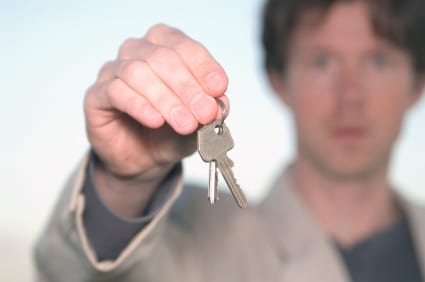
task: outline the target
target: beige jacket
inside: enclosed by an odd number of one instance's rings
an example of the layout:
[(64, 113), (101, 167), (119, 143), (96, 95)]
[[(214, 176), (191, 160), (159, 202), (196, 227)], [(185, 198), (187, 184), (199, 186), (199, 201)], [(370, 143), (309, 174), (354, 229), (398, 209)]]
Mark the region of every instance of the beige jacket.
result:
[[(82, 221), (82, 213), (84, 209), (84, 197), (80, 192), (85, 175), (86, 159), (69, 180), (47, 227), (36, 246), (36, 259), (39, 281), (59, 282), (64, 281), (141, 281), (145, 282), (182, 281), (188, 282), (203, 281), (280, 281), (309, 282), (313, 281), (336, 282), (344, 282), (349, 280), (346, 270), (337, 252), (312, 219), (295, 192), (288, 172), (284, 173), (277, 181), (274, 188), (264, 202), (257, 207), (242, 210), (237, 207), (231, 198), (220, 199), (213, 208), (205, 201), (205, 191), (183, 186), (181, 179), (172, 197), (156, 216), (130, 243), (115, 261), (97, 261), (87, 239)], [(425, 270), (425, 210), (404, 200), (400, 199), (411, 226), (422, 270)]]

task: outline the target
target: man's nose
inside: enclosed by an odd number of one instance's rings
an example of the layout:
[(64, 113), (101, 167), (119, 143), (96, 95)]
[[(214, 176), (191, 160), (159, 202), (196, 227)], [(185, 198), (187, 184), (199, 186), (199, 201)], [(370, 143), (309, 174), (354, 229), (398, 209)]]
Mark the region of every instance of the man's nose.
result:
[(359, 108), (363, 106), (365, 97), (364, 96), (362, 84), (362, 74), (360, 68), (356, 66), (350, 65), (352, 66), (346, 66), (340, 70), (339, 80), (337, 81), (338, 88), (336, 92), (338, 97), (337, 98), (339, 106), (345, 108)]

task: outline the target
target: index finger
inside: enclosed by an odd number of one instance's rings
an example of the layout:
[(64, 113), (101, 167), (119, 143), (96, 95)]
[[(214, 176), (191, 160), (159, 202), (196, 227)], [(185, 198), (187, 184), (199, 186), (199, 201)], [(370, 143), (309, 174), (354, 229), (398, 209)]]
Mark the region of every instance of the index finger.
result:
[(224, 70), (203, 45), (189, 37), (181, 31), (163, 24), (153, 26), (147, 33), (146, 39), (155, 44), (165, 46), (174, 50), (181, 58), (196, 79), (206, 92), (212, 96), (217, 97), (222, 96), (226, 90), (228, 85), (228, 79)]

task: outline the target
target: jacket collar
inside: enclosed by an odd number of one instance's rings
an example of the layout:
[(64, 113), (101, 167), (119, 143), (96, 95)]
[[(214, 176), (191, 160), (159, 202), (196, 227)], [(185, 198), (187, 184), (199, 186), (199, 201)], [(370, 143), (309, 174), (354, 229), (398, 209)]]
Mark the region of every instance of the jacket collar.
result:
[(285, 265), (282, 269), (286, 281), (295, 281), (299, 282), (310, 281), (345, 282), (349, 281), (348, 274), (336, 249), (332, 246), (332, 242), (327, 239), (321, 229), (314, 221), (311, 215), (303, 204), (294, 188), (294, 184), (290, 166), (276, 182), (270, 194), (259, 207), (260, 213), (264, 216), (264, 220), (272, 235), (272, 244), (276, 244), (275, 248)]

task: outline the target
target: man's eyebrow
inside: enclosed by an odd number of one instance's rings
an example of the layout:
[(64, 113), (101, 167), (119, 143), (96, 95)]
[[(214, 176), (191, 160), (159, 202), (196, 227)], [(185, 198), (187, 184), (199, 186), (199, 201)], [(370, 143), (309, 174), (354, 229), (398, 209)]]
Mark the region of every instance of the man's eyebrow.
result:
[(304, 54), (317, 53), (321, 53), (332, 54), (333, 52), (332, 48), (326, 47), (322, 45), (316, 45), (314, 46), (307, 46), (309, 47), (304, 46), (300, 46), (295, 49), (298, 53)]
[(398, 51), (401, 51), (401, 49), (387, 41), (383, 40), (380, 40), (378, 41), (368, 49), (367, 53), (382, 52), (383, 52), (387, 54), (392, 54)]

